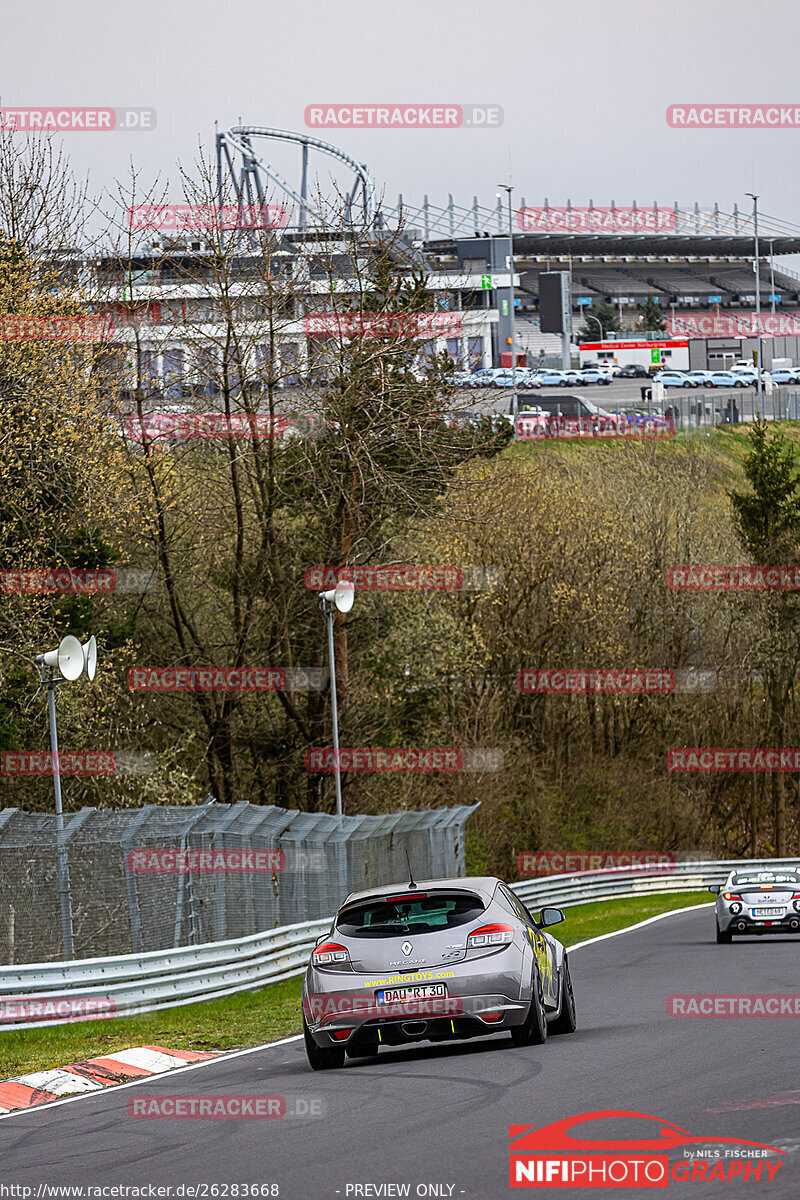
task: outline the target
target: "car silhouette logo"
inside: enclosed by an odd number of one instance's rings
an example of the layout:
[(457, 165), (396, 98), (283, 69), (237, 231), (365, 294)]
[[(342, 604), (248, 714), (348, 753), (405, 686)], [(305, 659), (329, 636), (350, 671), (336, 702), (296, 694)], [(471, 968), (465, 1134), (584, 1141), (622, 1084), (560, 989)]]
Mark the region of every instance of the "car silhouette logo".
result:
[(407, 956), (411, 954), (413, 950), (413, 946), (409, 941), (405, 941), (402, 945), (401, 948), (404, 955)]
[[(732, 1144), (762, 1148), (781, 1154), (786, 1153), (764, 1143), (715, 1135), (697, 1137), (671, 1122), (661, 1120), (648, 1114), (622, 1110), (602, 1110), (575, 1115), (539, 1128), (514, 1124), (509, 1129), (512, 1152), (537, 1152), (542, 1150), (577, 1153), (589, 1150), (606, 1151), (630, 1151), (634, 1152), (664, 1150), (707, 1142)], [(586, 1138), (573, 1135), (570, 1131), (576, 1125), (600, 1120), (605, 1118), (637, 1118), (651, 1121), (660, 1128), (648, 1137), (632, 1140), (617, 1138)]]

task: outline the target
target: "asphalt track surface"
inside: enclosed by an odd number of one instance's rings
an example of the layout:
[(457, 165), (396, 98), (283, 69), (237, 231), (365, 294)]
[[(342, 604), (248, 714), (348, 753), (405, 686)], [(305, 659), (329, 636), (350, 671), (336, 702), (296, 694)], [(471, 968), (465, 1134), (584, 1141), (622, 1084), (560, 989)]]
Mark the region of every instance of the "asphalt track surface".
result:
[[(571, 962), (580, 1025), (576, 1034), (551, 1037), (543, 1047), (514, 1048), (506, 1034), (469, 1042), (382, 1051), (378, 1058), (348, 1064), (343, 1071), (311, 1073), (298, 1039), (157, 1078), (0, 1120), (0, 1184), (171, 1185), (191, 1184), (278, 1183), (282, 1200), (317, 1200), (394, 1194), (377, 1188), (382, 1184), (410, 1184), (409, 1195), (467, 1197), (485, 1200), (524, 1194), (508, 1186), (509, 1124), (538, 1126), (589, 1111), (615, 1109), (644, 1113), (677, 1124), (694, 1135), (741, 1138), (769, 1144), (787, 1152), (773, 1182), (669, 1182), (670, 1193), (697, 1197), (762, 1196), (783, 1200), (800, 1198), (800, 1041), (797, 1018), (673, 1018), (666, 1014), (670, 994), (796, 993), (800, 976), (800, 938), (753, 939), (716, 946), (711, 907), (671, 916), (573, 951)], [(270, 1120), (135, 1119), (127, 1114), (128, 1101), (144, 1095), (282, 1095), (289, 1110), (318, 1112)], [(586, 1196), (590, 1189), (546, 1189), (554, 1197)], [(645, 1190), (611, 1188), (590, 1194), (632, 1196)], [(434, 1184), (442, 1190), (418, 1192), (418, 1186)], [(377, 1190), (352, 1190), (372, 1183)]]

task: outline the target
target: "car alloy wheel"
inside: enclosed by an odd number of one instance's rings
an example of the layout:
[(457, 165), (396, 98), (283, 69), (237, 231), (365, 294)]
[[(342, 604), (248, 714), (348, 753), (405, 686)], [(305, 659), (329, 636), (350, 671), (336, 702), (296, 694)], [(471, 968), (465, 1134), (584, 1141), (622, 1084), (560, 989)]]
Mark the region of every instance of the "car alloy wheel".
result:
[(577, 1027), (575, 999), (571, 979), (568, 960), (565, 953), (563, 963), (561, 981), (561, 1010), (556, 1020), (552, 1022), (549, 1028), (551, 1034), (574, 1033)]
[(537, 969), (533, 981), (533, 991), (530, 1007), (524, 1023), (511, 1029), (511, 1036), (514, 1046), (541, 1045), (547, 1040), (548, 1028), (545, 1013), (541, 977)]

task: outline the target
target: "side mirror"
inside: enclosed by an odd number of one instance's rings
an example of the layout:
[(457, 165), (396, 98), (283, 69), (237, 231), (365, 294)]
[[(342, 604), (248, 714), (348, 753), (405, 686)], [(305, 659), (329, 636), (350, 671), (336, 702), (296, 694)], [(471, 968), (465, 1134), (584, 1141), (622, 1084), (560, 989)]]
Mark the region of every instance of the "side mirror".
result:
[(712, 885), (708, 887), (708, 891), (713, 894), (719, 894), (721, 889), (721, 885)]
[(561, 909), (553, 907), (546, 907), (541, 910), (539, 925), (543, 927), (555, 925), (565, 920), (565, 915)]

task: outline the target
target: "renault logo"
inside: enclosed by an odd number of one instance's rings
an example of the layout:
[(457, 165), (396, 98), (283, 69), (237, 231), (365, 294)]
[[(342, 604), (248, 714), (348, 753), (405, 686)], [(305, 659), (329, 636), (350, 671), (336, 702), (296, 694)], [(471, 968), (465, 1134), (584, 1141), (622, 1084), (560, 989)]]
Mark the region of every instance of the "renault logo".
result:
[(409, 941), (406, 941), (402, 944), (401, 949), (404, 955), (408, 956), (412, 953), (413, 947)]

